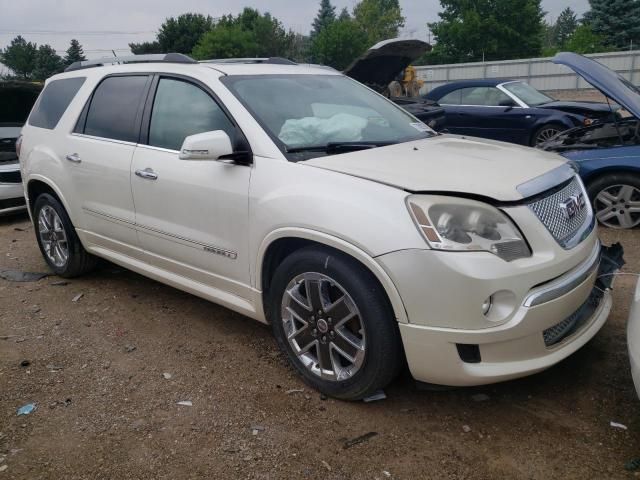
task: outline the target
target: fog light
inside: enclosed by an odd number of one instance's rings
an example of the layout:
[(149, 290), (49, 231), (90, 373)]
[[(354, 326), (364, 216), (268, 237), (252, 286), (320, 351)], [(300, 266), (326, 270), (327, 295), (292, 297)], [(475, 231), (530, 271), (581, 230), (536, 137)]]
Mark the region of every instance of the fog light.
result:
[(493, 303), (492, 296), (490, 296), (483, 302), (482, 307), (482, 314), (486, 316), (489, 312), (491, 308)]

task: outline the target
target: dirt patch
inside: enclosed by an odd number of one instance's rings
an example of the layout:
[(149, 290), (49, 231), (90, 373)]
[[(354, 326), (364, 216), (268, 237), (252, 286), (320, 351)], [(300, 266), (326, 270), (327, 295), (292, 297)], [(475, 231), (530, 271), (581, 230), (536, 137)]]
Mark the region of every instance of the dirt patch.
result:
[[(64, 282), (55, 276), (23, 284), (0, 279), (0, 468), (0, 478), (31, 479), (180, 479), (184, 478), (467, 479), (633, 478), (623, 464), (640, 456), (640, 410), (629, 372), (625, 328), (635, 277), (620, 277), (616, 285), (612, 317), (595, 339), (569, 359), (543, 373), (521, 380), (487, 387), (436, 392), (418, 392), (406, 374), (387, 389), (388, 400), (369, 404), (323, 400), (317, 392), (308, 389), (286, 365), (267, 327), (208, 302), (108, 264), (89, 276)], [(0, 270), (47, 271), (26, 218), (0, 219)], [(639, 232), (601, 231), (606, 244), (619, 239), (626, 248), (629, 273), (640, 271)], [(27, 416), (16, 416), (17, 408), (33, 401), (38, 409)], [(610, 427), (611, 420), (627, 425), (628, 431)], [(189, 400), (192, 407), (177, 404)]]

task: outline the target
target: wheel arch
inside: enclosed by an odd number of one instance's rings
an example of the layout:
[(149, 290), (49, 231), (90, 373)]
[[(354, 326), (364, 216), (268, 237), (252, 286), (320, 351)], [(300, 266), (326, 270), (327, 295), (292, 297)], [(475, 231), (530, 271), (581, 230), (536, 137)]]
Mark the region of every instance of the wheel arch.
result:
[(27, 181), (25, 190), (27, 198), (28, 210), (33, 219), (33, 208), (36, 198), (43, 193), (48, 193), (54, 196), (61, 202), (68, 214), (70, 214), (69, 206), (63, 194), (55, 185), (55, 184), (45, 177), (38, 175), (31, 175)]
[(535, 141), (538, 134), (543, 128), (550, 126), (556, 126), (560, 127), (562, 132), (576, 126), (567, 118), (563, 117), (548, 117), (546, 118), (542, 118), (533, 126), (529, 140), (530, 144), (535, 146)]
[(315, 245), (335, 250), (351, 257), (374, 275), (386, 293), (397, 321), (403, 323), (408, 323), (406, 311), (396, 286), (382, 267), (368, 253), (356, 246), (337, 237), (322, 232), (300, 228), (286, 228), (274, 231), (265, 238), (259, 248), (255, 271), (255, 280), (257, 288), (261, 293), (263, 306), (266, 306), (266, 297), (268, 293), (271, 279), (276, 268), (288, 255), (301, 248)]
[(623, 174), (631, 174), (636, 175), (640, 178), (640, 169), (629, 166), (619, 166), (613, 166), (596, 169), (590, 171), (582, 175), (582, 178), (587, 188), (593, 183), (603, 177), (608, 175)]

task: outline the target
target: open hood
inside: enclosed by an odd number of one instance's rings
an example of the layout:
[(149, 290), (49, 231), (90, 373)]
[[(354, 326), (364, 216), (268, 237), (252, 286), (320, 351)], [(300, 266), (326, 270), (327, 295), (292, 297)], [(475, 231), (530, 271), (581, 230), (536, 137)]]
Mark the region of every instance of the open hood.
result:
[(345, 70), (344, 74), (376, 90), (381, 92), (406, 68), (413, 62), (431, 49), (431, 45), (423, 41), (414, 39), (392, 39), (379, 42), (357, 59)]
[(623, 77), (596, 61), (575, 53), (564, 52), (556, 55), (552, 60), (554, 63), (564, 65), (570, 68), (605, 95), (618, 103), (637, 118), (640, 119), (640, 90)]
[(414, 192), (460, 193), (490, 198), (500, 201), (518, 201), (524, 197), (517, 187), (567, 163), (562, 157), (526, 147), (488, 140), (447, 135), (367, 150), (316, 158), (300, 162), (305, 165), (330, 170), (381, 183)]

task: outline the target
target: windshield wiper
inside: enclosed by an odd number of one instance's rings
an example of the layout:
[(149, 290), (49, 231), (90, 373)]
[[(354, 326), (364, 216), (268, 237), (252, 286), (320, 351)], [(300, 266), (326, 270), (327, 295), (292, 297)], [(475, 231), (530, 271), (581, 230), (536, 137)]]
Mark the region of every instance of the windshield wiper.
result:
[(324, 145), (307, 146), (287, 148), (286, 153), (318, 152), (321, 152), (329, 154), (363, 150), (396, 144), (393, 142), (331, 142)]

